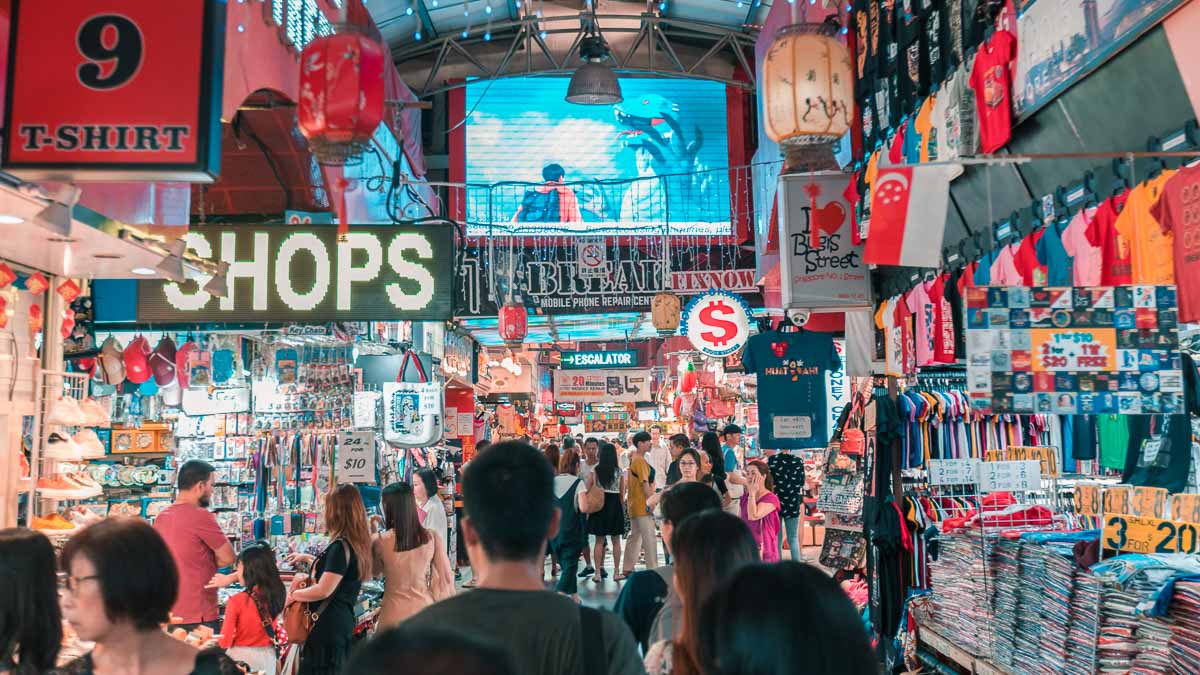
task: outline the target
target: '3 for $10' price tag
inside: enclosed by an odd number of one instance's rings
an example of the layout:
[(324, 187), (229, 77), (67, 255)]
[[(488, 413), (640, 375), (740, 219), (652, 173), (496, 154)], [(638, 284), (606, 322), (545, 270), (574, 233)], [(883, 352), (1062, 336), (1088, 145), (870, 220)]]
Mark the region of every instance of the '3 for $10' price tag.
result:
[(376, 479), (376, 440), (375, 433), (370, 431), (344, 431), (339, 434), (336, 458), (336, 480), (338, 484), (357, 483), (374, 483)]

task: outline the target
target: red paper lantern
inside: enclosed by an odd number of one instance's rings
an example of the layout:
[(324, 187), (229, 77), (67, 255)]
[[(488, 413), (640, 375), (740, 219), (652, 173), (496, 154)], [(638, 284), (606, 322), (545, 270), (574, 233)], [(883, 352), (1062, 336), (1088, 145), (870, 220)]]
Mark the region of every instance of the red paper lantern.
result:
[(570, 429), (569, 425), (564, 424), (560, 424), (558, 428), (560, 435), (565, 435), (569, 433)]
[(510, 345), (520, 345), (528, 334), (528, 318), (527, 309), (522, 305), (509, 303), (499, 309), (499, 335), (502, 340)]
[(689, 367), (689, 369), (683, 372), (680, 377), (680, 391), (684, 393), (689, 393), (695, 390), (698, 382), (697, 375), (695, 371)]
[(681, 407), (684, 399), (680, 396), (676, 396), (672, 404), (672, 407), (675, 414), (676, 418), (681, 418)]
[(344, 164), (347, 158), (360, 154), (382, 121), (385, 111), (384, 67), (389, 54), (381, 44), (350, 28), (340, 28), (340, 32), (312, 40), (304, 49), (301, 56), (300, 92), (297, 112), (299, 129), (309, 143), (319, 162), (326, 164)]

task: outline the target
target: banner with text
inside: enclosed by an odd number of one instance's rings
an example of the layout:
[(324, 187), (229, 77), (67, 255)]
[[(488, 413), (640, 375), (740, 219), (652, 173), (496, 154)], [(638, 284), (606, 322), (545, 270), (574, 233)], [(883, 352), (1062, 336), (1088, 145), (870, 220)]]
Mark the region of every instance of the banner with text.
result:
[(652, 402), (652, 377), (650, 369), (602, 369), (586, 371), (554, 371), (554, 392), (556, 402)]
[[(778, 191), (779, 207), (781, 282), (782, 301), (785, 308), (832, 308), (843, 309), (869, 307), (871, 303), (871, 289), (867, 266), (863, 261), (862, 246), (852, 243), (853, 209), (843, 194), (850, 176), (840, 173), (817, 173), (806, 175), (786, 175), (781, 177)], [(813, 246), (813, 228), (817, 230), (817, 245)]]
[(1102, 414), (1175, 414), (1184, 411), (1182, 364), (1179, 350), (1177, 301), (1175, 286), (1124, 286), (1093, 288), (970, 288), (967, 297), (968, 388), (974, 409), (999, 413)]

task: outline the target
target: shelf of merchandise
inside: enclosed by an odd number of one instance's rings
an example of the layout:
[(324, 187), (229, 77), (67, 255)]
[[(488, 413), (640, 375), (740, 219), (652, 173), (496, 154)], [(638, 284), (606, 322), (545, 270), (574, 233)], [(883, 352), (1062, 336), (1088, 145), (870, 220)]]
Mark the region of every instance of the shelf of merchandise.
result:
[(958, 665), (969, 673), (980, 675), (1013, 675), (1007, 671), (997, 666), (988, 660), (970, 653), (954, 644), (947, 638), (943, 636), (933, 627), (922, 622), (919, 626), (919, 639), (922, 644)]

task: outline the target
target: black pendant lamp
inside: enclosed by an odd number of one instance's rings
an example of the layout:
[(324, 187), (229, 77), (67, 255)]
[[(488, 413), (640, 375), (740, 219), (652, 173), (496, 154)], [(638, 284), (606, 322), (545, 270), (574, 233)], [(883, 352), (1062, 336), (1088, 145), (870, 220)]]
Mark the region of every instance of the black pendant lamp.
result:
[(585, 22), (585, 35), (579, 44), (580, 55), (584, 62), (572, 75), (565, 100), (571, 103), (590, 105), (614, 105), (623, 101), (620, 85), (616, 74), (606, 62), (612, 54), (604, 38), (599, 34), (594, 9), (590, 15), (583, 18)]

